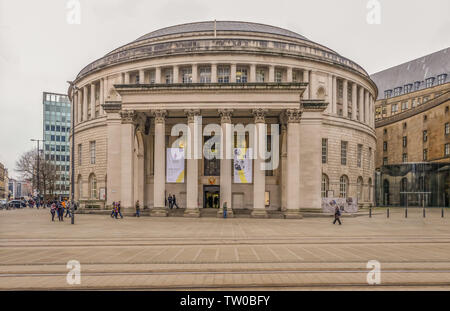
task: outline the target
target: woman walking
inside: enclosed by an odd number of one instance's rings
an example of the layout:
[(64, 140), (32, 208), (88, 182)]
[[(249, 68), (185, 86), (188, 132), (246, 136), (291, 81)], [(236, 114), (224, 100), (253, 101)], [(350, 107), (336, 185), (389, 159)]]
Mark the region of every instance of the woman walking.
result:
[(337, 207), (336, 205), (335, 209), (335, 213), (334, 214), (335, 218), (333, 224), (337, 223), (335, 222), (338, 221), (339, 223), (340, 226), (342, 224), (340, 220), (341, 212), (338, 205)]

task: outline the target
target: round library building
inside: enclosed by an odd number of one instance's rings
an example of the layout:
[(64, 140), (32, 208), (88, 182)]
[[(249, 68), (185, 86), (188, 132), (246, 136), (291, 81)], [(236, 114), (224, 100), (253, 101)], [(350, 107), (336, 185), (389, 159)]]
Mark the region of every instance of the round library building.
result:
[(82, 209), (110, 209), (113, 202), (120, 202), (124, 213), (133, 211), (138, 200), (143, 213), (152, 216), (182, 215), (194, 217), (220, 214), (225, 204), (229, 216), (300, 218), (308, 213), (321, 212), (331, 202), (342, 200), (356, 208), (373, 204), (375, 140), (374, 100), (377, 96), (377, 87), (363, 68), (329, 48), (314, 42), (297, 33), (277, 27), (256, 23), (228, 21), (208, 21), (173, 26), (156, 30), (114, 50), (83, 68), (71, 85), (68, 92), (73, 106), (74, 132), (71, 137), (74, 157), (74, 194)]

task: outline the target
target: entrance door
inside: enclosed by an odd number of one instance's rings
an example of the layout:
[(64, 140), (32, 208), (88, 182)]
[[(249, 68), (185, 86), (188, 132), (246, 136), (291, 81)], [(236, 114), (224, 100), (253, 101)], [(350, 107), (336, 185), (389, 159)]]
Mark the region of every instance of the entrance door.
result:
[(216, 186), (204, 186), (204, 208), (219, 208), (220, 206), (220, 187)]

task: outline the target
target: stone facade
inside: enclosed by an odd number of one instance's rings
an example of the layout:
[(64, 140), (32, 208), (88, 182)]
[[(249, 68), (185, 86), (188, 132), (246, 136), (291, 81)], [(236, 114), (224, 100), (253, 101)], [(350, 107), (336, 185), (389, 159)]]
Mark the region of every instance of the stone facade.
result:
[[(255, 25), (252, 32), (241, 30), (182, 31), (176, 34), (155, 36), (133, 42), (84, 67), (69, 90), (69, 95), (75, 107), (75, 198), (87, 207), (107, 207), (119, 199), (125, 209), (133, 209), (136, 199), (154, 215), (167, 215), (165, 199), (168, 194), (176, 194), (178, 206), (186, 208), (185, 216), (199, 216), (198, 209), (205, 206), (205, 188), (213, 186), (220, 188), (220, 207), (225, 200), (230, 210), (249, 209), (254, 217), (267, 217), (266, 210), (282, 210), (286, 217), (301, 218), (301, 210), (321, 210), (321, 186), (340, 196), (340, 178), (345, 175), (348, 179), (345, 195), (357, 197), (356, 185), (358, 178), (362, 178), (364, 194), (358, 199), (361, 204), (372, 204), (371, 188), (374, 169), (375, 136), (374, 100), (377, 96), (377, 89), (364, 70), (358, 65), (327, 48), (298, 36), (259, 31), (257, 24), (241, 23)], [(278, 124), (280, 129), (280, 166), (268, 173), (257, 169), (261, 160), (253, 160), (253, 182), (248, 184), (233, 183), (232, 160), (220, 159), (220, 176), (206, 175), (204, 160), (186, 159), (184, 183), (167, 183), (165, 173), (166, 159), (165, 148), (170, 147), (177, 137), (171, 136), (172, 126), (183, 123), (193, 130), (195, 116), (202, 116), (203, 130), (207, 124), (219, 124), (224, 131), (228, 124), (255, 124), (258, 134), (266, 123), (270, 135), (270, 124)], [(341, 140), (348, 142), (347, 164), (341, 165)], [(322, 138), (328, 139), (327, 162), (322, 164), (321, 151)], [(357, 145), (362, 145), (361, 168), (357, 163)], [(325, 173), (328, 182), (325, 187), (321, 179)], [(266, 192), (269, 192), (270, 204), (265, 203)], [(224, 140), (233, 138), (224, 134)], [(91, 147), (95, 141), (95, 152)]]

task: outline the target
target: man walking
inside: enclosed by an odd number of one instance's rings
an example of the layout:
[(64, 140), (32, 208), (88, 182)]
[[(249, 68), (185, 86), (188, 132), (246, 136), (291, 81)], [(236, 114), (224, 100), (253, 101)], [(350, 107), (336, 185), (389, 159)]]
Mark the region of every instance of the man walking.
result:
[(172, 209), (173, 207), (173, 199), (171, 195), (172, 194), (169, 194), (168, 199), (167, 198), (169, 205), (169, 209)]
[(335, 218), (333, 222), (333, 224), (335, 224), (337, 220), (339, 223), (340, 226), (342, 224), (340, 220), (341, 213), (339, 207), (340, 206), (336, 206), (335, 208), (335, 212), (334, 214)]
[(117, 212), (119, 216), (120, 214), (121, 219), (123, 219), (123, 216), (121, 212), (121, 201), (119, 201), (117, 205)]
[(179, 208), (176, 202), (176, 200), (175, 193), (172, 197), (172, 207), (175, 206), (176, 206), (177, 210)]
[(135, 205), (136, 211), (135, 217), (136, 215), (136, 217), (140, 217), (140, 209), (139, 200), (137, 200)]

